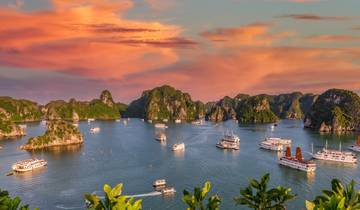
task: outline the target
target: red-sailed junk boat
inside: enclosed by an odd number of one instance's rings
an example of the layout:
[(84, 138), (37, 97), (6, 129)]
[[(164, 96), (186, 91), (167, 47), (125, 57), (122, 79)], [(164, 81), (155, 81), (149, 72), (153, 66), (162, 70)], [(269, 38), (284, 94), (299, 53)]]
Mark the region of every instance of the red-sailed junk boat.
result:
[(296, 149), (296, 156), (294, 157), (291, 156), (291, 148), (289, 147), (286, 148), (285, 156), (281, 157), (279, 160), (279, 164), (285, 166), (303, 171), (308, 172), (314, 172), (316, 169), (316, 165), (313, 161), (309, 160), (304, 160), (302, 156), (301, 149), (302, 148), (298, 147)]

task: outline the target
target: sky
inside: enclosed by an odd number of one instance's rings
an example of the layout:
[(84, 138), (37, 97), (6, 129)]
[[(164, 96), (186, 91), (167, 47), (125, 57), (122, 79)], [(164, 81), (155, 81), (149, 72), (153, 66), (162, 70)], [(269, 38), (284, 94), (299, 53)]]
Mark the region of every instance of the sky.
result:
[(350, 89), (360, 94), (360, 0), (160, 0), (0, 0), (0, 95), (31, 99), (43, 103), (56, 99), (71, 99), (87, 100), (98, 97), (102, 89), (110, 89), (115, 100), (127, 103), (139, 97), (143, 90), (166, 84), (190, 93), (195, 100), (210, 101), (217, 100), (227, 95), (232, 97), (240, 93), (253, 94), (267, 93), (275, 94), (299, 91), (306, 93), (320, 93), (331, 88)]

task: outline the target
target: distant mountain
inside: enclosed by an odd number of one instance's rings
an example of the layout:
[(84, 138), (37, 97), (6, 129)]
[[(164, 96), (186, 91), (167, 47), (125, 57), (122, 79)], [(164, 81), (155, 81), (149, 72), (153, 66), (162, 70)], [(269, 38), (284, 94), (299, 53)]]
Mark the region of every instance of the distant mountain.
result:
[(43, 110), (45, 114), (45, 118), (49, 120), (83, 120), (91, 118), (98, 119), (103, 119), (107, 120), (112, 119), (116, 119), (120, 118), (120, 110), (123, 110), (126, 105), (122, 104), (116, 104), (113, 100), (111, 93), (107, 90), (103, 90), (99, 98), (100, 99), (95, 99), (89, 102), (79, 101), (74, 100), (76, 99), (71, 99), (67, 102), (62, 100), (52, 101), (47, 104)]
[(0, 98), (0, 120), (6, 121), (19, 122), (39, 121), (40, 120), (42, 115), (40, 107), (37, 103), (29, 100), (21, 99), (14, 99), (10, 97), (4, 96)]
[(29, 150), (42, 149), (47, 147), (60, 146), (79, 144), (83, 144), (83, 137), (80, 132), (79, 129), (70, 123), (65, 121), (49, 121), (47, 127), (48, 125), (47, 131), (41, 136), (33, 137), (29, 139), (27, 143), (19, 147), (24, 150)]
[(205, 107), (203, 103), (199, 101), (193, 101), (188, 93), (185, 93), (170, 86), (166, 85), (149, 90), (143, 92), (140, 98), (130, 103), (130, 104), (127, 110), (126, 115), (130, 117), (134, 117), (143, 118), (149, 120), (161, 121), (165, 119), (170, 120), (175, 120), (177, 119), (189, 121), (204, 117), (205, 113)]
[(310, 110), (306, 116), (304, 122), (305, 127), (321, 131), (322, 132), (336, 132), (347, 131), (360, 130), (360, 97), (355, 93), (351, 91), (339, 89), (330, 89), (320, 95), (316, 101), (312, 106)]
[(240, 94), (234, 98), (227, 96), (217, 102), (213, 102), (212, 104), (207, 103), (206, 107), (208, 107), (206, 113), (206, 119), (210, 121), (225, 121), (231, 119), (236, 119), (237, 114), (236, 111), (239, 105), (242, 100), (249, 97), (248, 95)]

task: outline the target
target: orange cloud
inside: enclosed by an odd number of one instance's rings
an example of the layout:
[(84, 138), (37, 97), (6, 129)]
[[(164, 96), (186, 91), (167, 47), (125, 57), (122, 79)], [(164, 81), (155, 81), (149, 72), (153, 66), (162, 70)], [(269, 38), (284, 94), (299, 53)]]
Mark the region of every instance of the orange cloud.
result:
[(305, 38), (308, 40), (314, 42), (327, 42), (332, 41), (330, 42), (337, 41), (360, 41), (360, 37), (358, 37), (350, 35), (316, 35), (314, 36), (309, 36)]
[(33, 12), (29, 13), (7, 8), (0, 8), (0, 38), (1, 42), (0, 51), (0, 65), (58, 71), (98, 78), (120, 78), (127, 74), (131, 73), (147, 71), (151, 69), (158, 68), (177, 62), (179, 58), (174, 48), (181, 48), (196, 45), (194, 41), (180, 37), (181, 28), (173, 25), (167, 25), (157, 22), (150, 22), (130, 20), (123, 18), (125, 12), (132, 7), (132, 1), (122, 1), (78, 0), (74, 1), (62, 0), (53, 0), (53, 10)]
[(212, 31), (206, 31), (201, 33), (202, 36), (209, 40), (221, 45), (224, 45), (228, 47), (233, 46), (231, 47), (238, 46), (271, 46), (277, 41), (294, 35), (294, 33), (292, 32), (270, 33), (270, 28), (271, 24), (263, 23), (255, 23), (244, 26), (233, 28), (219, 28)]

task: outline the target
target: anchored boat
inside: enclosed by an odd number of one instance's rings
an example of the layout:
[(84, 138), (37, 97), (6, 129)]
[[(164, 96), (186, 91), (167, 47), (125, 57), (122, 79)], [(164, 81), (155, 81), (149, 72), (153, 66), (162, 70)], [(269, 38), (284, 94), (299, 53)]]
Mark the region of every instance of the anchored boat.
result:
[(285, 166), (299, 170), (307, 172), (314, 172), (316, 169), (316, 165), (313, 161), (309, 160), (304, 160), (302, 156), (301, 149), (302, 148), (298, 147), (296, 149), (296, 156), (294, 157), (291, 156), (291, 148), (288, 146), (286, 149), (285, 156), (284, 156), (280, 158), (278, 163), (281, 165)]
[(267, 138), (259, 144), (260, 148), (261, 148), (274, 151), (282, 151), (284, 147), (284, 146), (288, 146), (291, 145), (291, 139), (278, 138), (274, 137), (269, 137)]
[(239, 150), (240, 142), (240, 138), (236, 135), (232, 133), (230, 134), (225, 134), (222, 138), (216, 145), (218, 148), (225, 149)]
[(166, 180), (164, 179), (157, 179), (159, 180), (155, 180), (153, 183), (153, 187), (158, 188), (156, 187), (166, 186)]
[(165, 134), (163, 133), (159, 134), (155, 137), (156, 140), (161, 141), (166, 141), (167, 138)]
[(360, 152), (360, 136), (358, 136), (357, 140), (355, 145), (350, 146), (349, 149), (355, 151), (356, 152)]
[(45, 160), (41, 159), (27, 159), (29, 160), (24, 160), (17, 162), (16, 163), (12, 165), (12, 170), (16, 172), (25, 172), (35, 170), (46, 166), (47, 164), (47, 162)]
[(160, 123), (156, 123), (154, 126), (155, 128), (159, 128), (164, 129), (169, 127), (165, 125), (167, 124)]
[(177, 123), (181, 123), (181, 120), (180, 119), (176, 119), (175, 122), (175, 123), (179, 124)]
[(351, 152), (342, 151), (341, 148), (341, 141), (339, 145), (339, 150), (329, 150), (327, 140), (326, 142), (326, 147), (314, 154), (313, 149), (313, 144), (312, 147), (312, 154), (313, 158), (321, 160), (332, 161), (347, 163), (356, 163), (357, 161), (357, 157)]
[(175, 144), (172, 146), (172, 150), (175, 151), (184, 150), (185, 148), (185, 144), (183, 143), (179, 143), (181, 144)]
[(100, 132), (100, 128), (99, 127), (95, 127), (90, 129), (90, 133), (94, 134)]
[(161, 190), (161, 193), (164, 195), (171, 195), (175, 193), (176, 191), (174, 187), (165, 187), (165, 188)]

